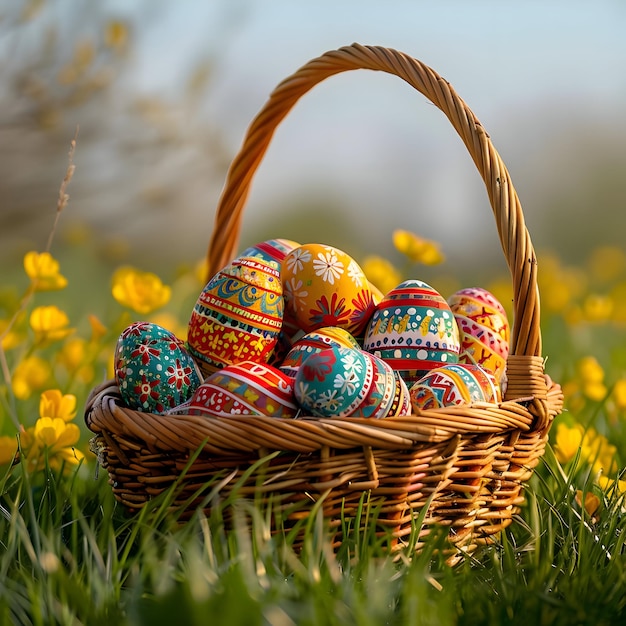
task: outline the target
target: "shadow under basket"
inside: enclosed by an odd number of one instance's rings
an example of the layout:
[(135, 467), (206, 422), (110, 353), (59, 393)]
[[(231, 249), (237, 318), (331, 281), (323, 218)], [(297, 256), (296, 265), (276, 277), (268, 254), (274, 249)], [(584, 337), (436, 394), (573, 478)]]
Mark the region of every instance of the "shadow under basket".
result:
[(562, 409), (563, 398), (560, 386), (545, 375), (541, 341), (536, 258), (517, 195), (506, 168), (477, 118), (446, 81), (425, 64), (394, 49), (353, 44), (314, 58), (278, 85), (249, 127), (241, 149), (231, 165), (217, 210), (208, 253), (208, 277), (212, 276), (236, 256), (243, 210), (254, 175), (278, 125), (301, 96), (327, 77), (349, 70), (362, 69), (378, 70), (400, 77), (443, 111), (463, 141), (484, 181), (513, 285), (513, 322), (503, 401), (425, 410), (409, 415), (376, 420), (353, 417), (322, 418), (303, 416), (293, 419), (252, 416), (215, 417), (186, 415), (159, 415), (132, 410), (124, 406), (114, 380), (92, 390), (85, 409), (86, 424), (95, 435), (91, 443), (101, 466), (106, 469), (116, 500), (134, 512), (177, 482), (171, 505), (184, 521), (199, 507), (209, 511), (216, 501), (226, 501), (233, 496), (272, 506), (275, 532), (295, 532), (295, 542), (301, 541), (306, 518), (319, 509), (334, 532), (335, 546), (340, 545), (345, 520), (353, 519), (364, 525), (370, 522), (358, 513), (365, 502), (374, 515), (377, 534), (394, 550), (408, 545), (419, 551), (433, 528), (446, 528), (450, 546), (468, 552), (495, 539), (521, 509), (524, 486), (542, 456), (553, 419)]

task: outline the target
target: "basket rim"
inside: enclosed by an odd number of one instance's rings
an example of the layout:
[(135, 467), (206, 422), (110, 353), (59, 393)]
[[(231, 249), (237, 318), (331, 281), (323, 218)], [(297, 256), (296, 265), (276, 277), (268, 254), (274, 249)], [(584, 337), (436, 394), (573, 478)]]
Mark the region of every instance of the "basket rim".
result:
[(537, 420), (530, 410), (531, 398), (489, 403), (484, 402), (425, 410), (407, 415), (377, 419), (358, 417), (329, 417), (301, 416), (293, 418), (252, 415), (223, 417), (185, 414), (155, 414), (135, 410), (124, 406), (114, 380), (110, 380), (93, 390), (87, 403), (85, 418), (88, 427), (93, 433), (112, 435), (120, 439), (138, 441), (162, 450), (175, 450), (182, 452), (196, 449), (202, 445), (207, 451), (217, 454), (251, 452), (262, 450), (309, 452), (323, 448), (346, 449), (362, 446), (387, 449), (404, 449), (419, 445), (433, 445), (459, 436), (466, 437), (498, 435), (510, 432), (532, 432)]

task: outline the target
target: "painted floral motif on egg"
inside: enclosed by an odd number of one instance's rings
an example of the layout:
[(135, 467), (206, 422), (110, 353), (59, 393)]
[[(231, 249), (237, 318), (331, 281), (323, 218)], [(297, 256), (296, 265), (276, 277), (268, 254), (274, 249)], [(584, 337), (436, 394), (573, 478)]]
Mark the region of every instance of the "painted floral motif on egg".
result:
[(281, 271), (281, 277), (284, 288), (286, 309), (305, 333), (327, 326), (336, 326), (344, 328), (357, 337), (364, 329), (375, 307), (374, 297), (369, 283), (363, 271), (356, 261), (344, 252), (331, 246), (320, 244), (305, 244), (291, 251), (285, 258)]
[(501, 402), (501, 391), (493, 374), (474, 364), (457, 363), (446, 365), (433, 369), (410, 387), (409, 392), (413, 410), (440, 408), (454, 405), (467, 404), (474, 402)]
[(276, 267), (260, 258), (238, 257), (210, 280), (198, 298), (191, 315), (188, 331), (188, 342), (189, 350), (205, 374), (209, 375), (227, 365), (248, 360), (264, 363), (269, 360), (276, 345), (282, 325), (284, 306), (283, 293), (279, 272)]
[(186, 401), (201, 383), (201, 378), (194, 361), (182, 342), (171, 332), (156, 324), (145, 322), (136, 322), (127, 327), (121, 334), (116, 345), (114, 367), (115, 378), (123, 401), (129, 407), (140, 411), (161, 414)]
[(431, 286), (419, 280), (406, 280), (389, 292), (377, 306), (366, 329), (363, 342), (363, 348), (386, 361), (401, 374), (408, 386), (423, 376), (429, 370), (446, 363), (457, 363), (460, 350), (460, 341), (459, 332), (455, 318), (446, 300)]
[(459, 362), (474, 363), (493, 373), (498, 382), (502, 381), (506, 367), (506, 362), (509, 353), (510, 335), (510, 327), (505, 309), (499, 301), (488, 291), (482, 288), (466, 288), (458, 291), (448, 298), (448, 302), (457, 322), (460, 331), (461, 347)]
[(296, 374), (294, 385), (296, 398), (305, 413), (319, 417), (350, 416), (363, 401), (371, 389), (374, 378), (373, 362), (359, 349), (345, 348), (335, 346), (310, 355), (302, 364)]
[(187, 405), (179, 408), (192, 415), (208, 415), (218, 417), (242, 416), (251, 415), (287, 418), (293, 418), (299, 410), (295, 398), (292, 380), (278, 369), (270, 365), (248, 361), (229, 365), (209, 376), (197, 390)]
[(393, 409), (396, 415), (399, 410), (403, 410), (404, 402), (395, 374), (390, 366), (382, 360), (358, 348), (334, 346), (309, 355), (297, 371), (294, 384), (295, 395), (305, 414), (321, 417), (341, 417), (354, 416), (372, 418), (383, 418), (390, 414)]

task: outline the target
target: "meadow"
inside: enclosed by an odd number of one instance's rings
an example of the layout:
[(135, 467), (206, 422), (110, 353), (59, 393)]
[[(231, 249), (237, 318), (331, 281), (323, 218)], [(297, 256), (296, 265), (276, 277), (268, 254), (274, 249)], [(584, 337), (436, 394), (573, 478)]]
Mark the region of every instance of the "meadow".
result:
[[(626, 347), (621, 340), (626, 322), (626, 255), (619, 247), (599, 246), (576, 266), (566, 265), (548, 251), (539, 254), (543, 338), (547, 373), (564, 387), (565, 411), (555, 419), (546, 453), (528, 484), (521, 513), (496, 542), (450, 564), (443, 553), (444, 534), (433, 531), (419, 555), (405, 550), (390, 555), (381, 540), (366, 529), (349, 532), (343, 546), (333, 551), (323, 517), (313, 516), (308, 522), (303, 546), (296, 550), (287, 537), (270, 533), (268, 510), (247, 506), (227, 525), (221, 505), (196, 514), (182, 525), (168, 506), (173, 494), (168, 491), (132, 516), (118, 504), (89, 444), (90, 434), (83, 422), (84, 403), (91, 388), (113, 375), (113, 349), (120, 332), (133, 320), (153, 320), (184, 338), (189, 311), (204, 284), (203, 263), (178, 268), (167, 281), (146, 269), (121, 265), (110, 272), (95, 259), (88, 233), (57, 243), (54, 230), (68, 200), (66, 188), (73, 174), (71, 155), (49, 240), (23, 256), (22, 265), (0, 285), (0, 569), (0, 624), (229, 624), (286, 626), (290, 624), (617, 624), (626, 619), (626, 555), (624, 550), (626, 429)], [(394, 243), (413, 271), (442, 262), (438, 245), (407, 233)], [(373, 281), (396, 281), (401, 273), (386, 259), (359, 259)], [(505, 303), (511, 300), (508, 276), (492, 276), (484, 286)], [(65, 276), (71, 265), (81, 269), (71, 281)]]

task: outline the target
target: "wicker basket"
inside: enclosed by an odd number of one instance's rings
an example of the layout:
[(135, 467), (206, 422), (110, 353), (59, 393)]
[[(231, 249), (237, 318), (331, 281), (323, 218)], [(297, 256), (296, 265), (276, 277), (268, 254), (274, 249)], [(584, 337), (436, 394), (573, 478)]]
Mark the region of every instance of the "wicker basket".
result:
[[(349, 70), (366, 69), (383, 71), (400, 77), (442, 109), (463, 141), (485, 183), (513, 284), (514, 316), (506, 374), (508, 383), (504, 399), (500, 404), (478, 404), (423, 411), (413, 415), (375, 420), (360, 418), (317, 418), (279, 419), (267, 417), (219, 418), (186, 415), (166, 416), (139, 412), (124, 407), (113, 380), (91, 391), (84, 419), (96, 436), (91, 441), (118, 500), (132, 511), (138, 509), (181, 477), (172, 506), (187, 513), (200, 506), (208, 510), (214, 501), (202, 497), (212, 490), (224, 500), (233, 492), (272, 505), (275, 531), (294, 528), (314, 510), (320, 510), (341, 543), (342, 520), (356, 515), (364, 500), (376, 508), (379, 533), (391, 538), (390, 548), (400, 547), (410, 540), (418, 551), (434, 525), (448, 527), (451, 545), (469, 551), (490, 540), (511, 523), (523, 500), (523, 487), (543, 453), (552, 421), (562, 408), (562, 390), (545, 375), (541, 347), (537, 263), (518, 197), (506, 168), (479, 121), (445, 79), (419, 61), (392, 49), (354, 44), (314, 58), (278, 85), (250, 126), (241, 149), (231, 165), (217, 211), (208, 253), (210, 276), (236, 257), (243, 208), (254, 176), (278, 124), (303, 94), (327, 77)], [(416, 539), (415, 520), (419, 515), (422, 522)]]

